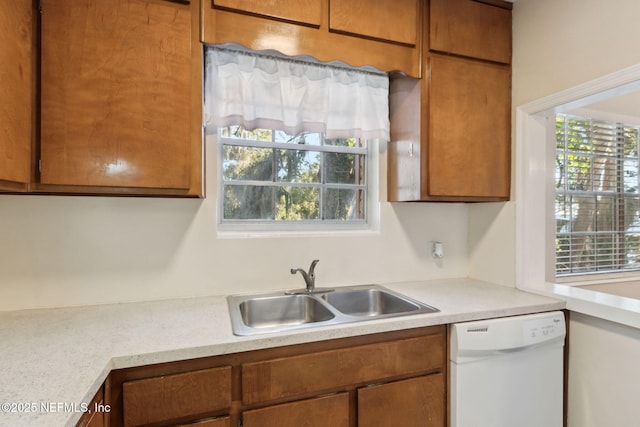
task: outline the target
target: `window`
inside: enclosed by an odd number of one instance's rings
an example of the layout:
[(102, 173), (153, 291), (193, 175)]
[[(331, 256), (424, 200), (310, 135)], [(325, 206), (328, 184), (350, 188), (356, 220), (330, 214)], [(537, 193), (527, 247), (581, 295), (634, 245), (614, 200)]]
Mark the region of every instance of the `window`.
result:
[(338, 223), (365, 224), (367, 220), (367, 148), (365, 142), (355, 138), (337, 139), (325, 139), (321, 133), (306, 132), (291, 136), (282, 131), (263, 129), (249, 131), (240, 126), (228, 126), (219, 130), (219, 157), (221, 161), (219, 178), (222, 204), (221, 217), (223, 222), (260, 222), (265, 223), (279, 221), (319, 223), (334, 222)]
[(377, 141), (389, 140), (388, 75), (371, 67), (354, 68), (340, 62), (321, 63), (310, 57), (288, 57), (274, 51), (250, 51), (238, 45), (206, 46), (205, 55), (204, 107), (206, 131), (218, 135), (218, 190), (219, 230), (241, 232), (303, 231), (368, 230), (375, 231), (378, 224), (377, 165)]
[(562, 276), (636, 270), (640, 270), (640, 220), (638, 215), (639, 203), (638, 195), (640, 162), (639, 155), (639, 127), (624, 124), (566, 115), (556, 115), (556, 158), (555, 179), (556, 197), (555, 202), (556, 236), (555, 242), (556, 276)]

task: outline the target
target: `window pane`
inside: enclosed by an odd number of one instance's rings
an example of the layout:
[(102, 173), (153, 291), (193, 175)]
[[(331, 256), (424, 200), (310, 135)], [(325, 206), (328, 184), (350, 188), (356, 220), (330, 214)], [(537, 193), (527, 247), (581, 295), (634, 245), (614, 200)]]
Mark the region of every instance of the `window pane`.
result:
[(618, 197), (602, 196), (597, 199), (597, 211), (595, 212), (596, 226), (595, 231), (616, 231), (618, 228), (618, 223), (619, 217), (616, 215), (619, 210), (618, 201)]
[(638, 193), (638, 173), (640, 165), (638, 159), (635, 159), (628, 159), (624, 161), (624, 187), (623, 191), (626, 193)]
[(236, 139), (240, 139), (256, 141), (271, 141), (273, 136), (273, 131), (269, 129), (256, 129), (252, 131), (247, 130), (241, 126), (230, 126), (221, 129), (221, 136), (227, 138)]
[(338, 138), (334, 139), (325, 139), (325, 145), (344, 147), (359, 148), (366, 148), (366, 140), (361, 140), (357, 138)]
[(640, 268), (640, 233), (635, 233), (631, 234), (627, 234), (625, 237), (625, 245), (626, 249), (625, 260), (625, 267), (629, 269), (636, 268), (634, 269)]
[(595, 231), (596, 229), (595, 224), (597, 204), (595, 196), (571, 196), (571, 232), (582, 232)]
[(224, 219), (262, 219), (274, 219), (274, 201), (274, 188), (270, 187), (243, 185), (226, 185), (224, 188)]
[(325, 164), (326, 175), (325, 182), (329, 183), (352, 184), (364, 185), (365, 161), (364, 156), (355, 154), (339, 153), (325, 153)]
[(578, 156), (574, 154), (569, 154), (567, 157), (567, 162), (566, 166), (567, 170), (567, 184), (569, 190), (580, 191), (592, 191), (591, 168), (591, 158), (584, 156)]
[(309, 183), (320, 182), (320, 167), (321, 157), (320, 152), (296, 150), (277, 150), (276, 154), (277, 168), (277, 175), (278, 181)]
[(325, 190), (323, 201), (324, 219), (333, 220), (349, 220), (364, 219), (364, 194), (362, 190), (329, 188)]
[(319, 205), (320, 195), (320, 189), (317, 187), (278, 187), (277, 200), (277, 208), (276, 219), (281, 220), (316, 220), (320, 219)]
[(222, 167), (224, 180), (248, 180), (273, 181), (273, 150), (266, 148), (245, 147), (239, 146), (223, 145), (223, 163)]
[(322, 141), (322, 135), (317, 133), (301, 133), (295, 136), (288, 135), (288, 134), (282, 131), (274, 131), (274, 142), (282, 143), (297, 144), (320, 146)]

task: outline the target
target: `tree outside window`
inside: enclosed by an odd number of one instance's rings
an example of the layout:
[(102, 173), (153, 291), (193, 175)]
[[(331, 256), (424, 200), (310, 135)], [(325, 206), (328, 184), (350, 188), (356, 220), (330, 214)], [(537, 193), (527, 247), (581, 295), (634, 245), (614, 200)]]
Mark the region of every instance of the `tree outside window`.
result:
[(556, 115), (556, 139), (557, 143), (555, 179), (556, 197), (555, 207), (556, 223), (556, 274), (559, 276), (640, 269), (640, 222), (638, 214), (639, 204), (638, 193), (639, 181), (638, 126), (629, 125), (566, 115)]

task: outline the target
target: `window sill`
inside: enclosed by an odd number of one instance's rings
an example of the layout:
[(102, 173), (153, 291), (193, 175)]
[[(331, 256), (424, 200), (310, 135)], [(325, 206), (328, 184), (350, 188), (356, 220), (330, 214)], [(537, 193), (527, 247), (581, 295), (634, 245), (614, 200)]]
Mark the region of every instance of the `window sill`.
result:
[(243, 231), (227, 229), (227, 230), (219, 228), (217, 232), (217, 238), (222, 239), (240, 239), (263, 238), (311, 238), (334, 237), (374, 237), (380, 235), (380, 231), (371, 228), (355, 229), (335, 229), (313, 230), (309, 229), (303, 230), (249, 230)]
[(551, 283), (545, 283), (543, 287), (537, 288), (520, 288), (522, 290), (547, 296), (564, 299), (567, 303), (567, 309), (602, 319), (618, 323), (635, 328), (640, 329), (640, 300), (632, 298), (601, 292), (590, 289), (586, 289), (579, 286), (570, 286), (565, 284)]

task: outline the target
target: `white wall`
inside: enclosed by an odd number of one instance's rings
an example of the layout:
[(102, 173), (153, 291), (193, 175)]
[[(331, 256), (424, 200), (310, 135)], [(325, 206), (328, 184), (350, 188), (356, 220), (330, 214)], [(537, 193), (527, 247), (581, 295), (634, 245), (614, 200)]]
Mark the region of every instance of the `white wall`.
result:
[[(0, 310), (91, 304), (235, 293), (302, 287), (301, 276), (290, 276), (290, 267), (307, 267), (313, 258), (321, 259), (316, 271), (319, 285), (342, 285), (450, 277), (465, 277), (467, 273), (467, 206), (460, 204), (397, 204), (381, 203), (381, 225), (379, 234), (351, 237), (313, 237), (221, 239), (216, 236), (215, 155), (214, 141), (207, 141), (207, 180), (208, 196), (205, 200), (9, 195), (0, 195)], [(445, 242), (446, 257), (441, 264), (431, 260), (428, 243), (431, 239)], [(383, 147), (380, 159), (381, 201), (386, 198), (386, 156)]]
[[(513, 108), (631, 66), (640, 62), (640, 51), (637, 47), (640, 31), (637, 20), (640, 15), (640, 1), (631, 0), (517, 0), (513, 10)], [(640, 352), (640, 338), (638, 330), (572, 312), (570, 336), (569, 404), (568, 417), (570, 426), (576, 427), (613, 425), (618, 426), (637, 425), (636, 415), (640, 380), (637, 363)], [(484, 206), (470, 207), (469, 233), (470, 237), (470, 276), (481, 278), (491, 275), (480, 268), (492, 253), (515, 253), (515, 213), (513, 207), (523, 195), (515, 194), (512, 202), (502, 209), (493, 213)], [(514, 279), (513, 270), (506, 268), (502, 278), (506, 282)], [(486, 234), (481, 229), (488, 225), (492, 231)]]
[(640, 394), (640, 370), (637, 365), (640, 358), (640, 330), (573, 312), (571, 315), (570, 332), (568, 427), (599, 427), (603, 426), (632, 427), (638, 425), (638, 398)]
[[(640, 2), (632, 0), (516, 0), (513, 9), (513, 41), (512, 102), (514, 108), (543, 97), (594, 79), (640, 62), (640, 51), (637, 47), (637, 42), (640, 38), (640, 28), (637, 24), (640, 13)], [(515, 204), (521, 195), (513, 194), (511, 202), (498, 206), (470, 205), (469, 240), (469, 275), (475, 278), (515, 286), (515, 264), (509, 255), (515, 253)], [(497, 263), (494, 255), (504, 257), (504, 263)], [(501, 269), (487, 268), (497, 264), (503, 265)], [(514, 147), (514, 156), (519, 147)], [(512, 185), (515, 189), (515, 178)]]

